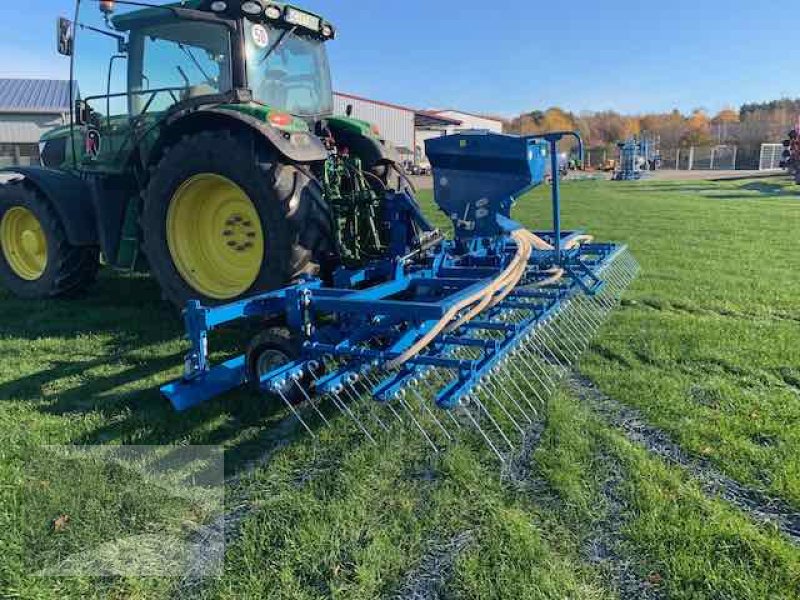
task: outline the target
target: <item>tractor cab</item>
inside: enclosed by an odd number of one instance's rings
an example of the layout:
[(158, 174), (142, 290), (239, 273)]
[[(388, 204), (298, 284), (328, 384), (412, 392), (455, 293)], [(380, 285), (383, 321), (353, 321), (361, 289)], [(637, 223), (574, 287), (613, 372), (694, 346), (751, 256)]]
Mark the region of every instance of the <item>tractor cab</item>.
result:
[[(336, 35), (333, 26), (318, 16), (288, 5), (258, 0), (187, 0), (161, 5), (106, 0), (99, 2), (99, 10), (78, 3), (75, 22), (59, 18), (59, 53), (72, 57), (76, 109), (72, 118), (79, 131), (71, 131), (78, 142), (51, 156), (62, 159), (47, 166), (69, 166), (92, 170), (124, 170), (131, 151), (138, 150), (143, 140), (138, 136), (174, 113), (210, 105), (230, 105), (287, 130), (299, 130), (333, 113), (333, 98), (330, 70), (325, 43)], [(66, 129), (46, 135), (43, 142), (66, 135)]]

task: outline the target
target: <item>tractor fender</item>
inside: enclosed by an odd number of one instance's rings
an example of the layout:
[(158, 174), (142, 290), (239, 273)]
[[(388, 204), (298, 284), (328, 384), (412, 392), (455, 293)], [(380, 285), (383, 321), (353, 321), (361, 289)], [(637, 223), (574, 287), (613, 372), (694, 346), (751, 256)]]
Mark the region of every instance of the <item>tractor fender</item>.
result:
[(95, 213), (91, 192), (85, 181), (70, 172), (35, 166), (25, 167), (18, 166), (0, 169), (1, 175), (20, 175), (38, 190), (47, 200), (58, 215), (64, 228), (67, 239), (72, 246), (98, 246), (98, 238)]
[(168, 131), (163, 145), (173, 141), (181, 135), (213, 128), (230, 129), (232, 125), (242, 125), (263, 137), (279, 154), (296, 163), (306, 163), (324, 161), (329, 156), (326, 148), (316, 135), (310, 132), (286, 133), (253, 116), (222, 108), (201, 108), (169, 120), (166, 125)]
[(400, 160), (399, 154), (393, 145), (385, 140), (363, 134), (349, 127), (342, 126), (338, 119), (331, 119), (327, 124), (338, 144), (349, 148), (353, 155), (358, 156), (363, 162), (364, 166), (368, 169), (380, 164), (393, 163), (398, 164)]

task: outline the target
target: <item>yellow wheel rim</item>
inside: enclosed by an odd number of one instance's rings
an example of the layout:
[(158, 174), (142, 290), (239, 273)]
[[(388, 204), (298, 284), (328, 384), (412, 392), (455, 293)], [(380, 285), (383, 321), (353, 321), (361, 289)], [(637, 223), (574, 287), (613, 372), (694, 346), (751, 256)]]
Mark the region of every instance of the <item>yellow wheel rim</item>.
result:
[(0, 223), (0, 243), (5, 260), (16, 275), (27, 281), (34, 281), (40, 278), (46, 270), (48, 258), (47, 240), (40, 222), (34, 214), (26, 208), (19, 206), (15, 206), (6, 211)]
[(235, 183), (217, 174), (203, 173), (191, 177), (180, 186), (172, 197), (167, 216), (166, 230), (168, 247), (175, 266), (185, 281), (198, 292), (213, 299), (226, 300), (242, 295), (254, 284), (264, 260), (264, 235), (256, 208), (246, 193)]

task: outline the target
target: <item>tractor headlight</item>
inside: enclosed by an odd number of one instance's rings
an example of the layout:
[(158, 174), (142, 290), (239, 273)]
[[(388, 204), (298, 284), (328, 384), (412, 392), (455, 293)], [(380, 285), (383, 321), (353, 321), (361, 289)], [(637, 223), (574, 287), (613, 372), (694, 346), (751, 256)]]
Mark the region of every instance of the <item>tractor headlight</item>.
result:
[(280, 19), (282, 12), (281, 8), (275, 5), (268, 5), (265, 10), (265, 15), (268, 19), (275, 20)]
[(264, 9), (261, 3), (255, 0), (247, 0), (241, 4), (241, 8), (242, 12), (248, 15), (253, 16), (257, 16), (261, 14)]
[(216, 0), (210, 4), (210, 9), (214, 12), (224, 12), (227, 8), (227, 2), (220, 0)]
[(328, 24), (324, 24), (321, 29), (321, 33), (323, 37), (328, 38), (333, 38), (335, 33), (335, 32), (332, 26)]

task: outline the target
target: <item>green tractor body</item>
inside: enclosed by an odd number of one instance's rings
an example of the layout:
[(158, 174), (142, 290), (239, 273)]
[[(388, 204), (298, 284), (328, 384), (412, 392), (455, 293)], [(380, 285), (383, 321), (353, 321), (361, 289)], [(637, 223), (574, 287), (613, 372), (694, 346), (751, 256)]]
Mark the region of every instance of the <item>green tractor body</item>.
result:
[[(149, 269), (160, 283), (166, 297), (180, 306), (190, 299), (221, 302), (285, 285), (302, 275), (323, 273), (337, 265), (358, 265), (381, 253), (390, 225), (381, 221), (380, 202), (386, 190), (403, 185), (394, 151), (371, 124), (348, 116), (333, 116), (333, 97), (326, 45), (336, 35), (332, 25), (319, 16), (293, 6), (261, 0), (190, 0), (161, 6), (141, 7), (141, 3), (124, 13), (127, 2), (99, 2), (106, 26), (85, 24), (81, 11), (97, 10), (77, 3), (75, 21), (59, 20), (59, 52), (77, 60), (83, 36), (103, 36), (117, 41), (117, 51), (108, 57), (106, 93), (82, 97), (75, 81), (71, 123), (47, 133), (41, 140), (42, 167), (14, 168), (14, 176), (0, 188), (0, 281), (21, 297), (50, 297), (80, 292), (94, 279), (101, 254), (105, 264), (122, 269)], [(119, 72), (124, 61), (124, 91), (112, 91), (112, 74)]]

